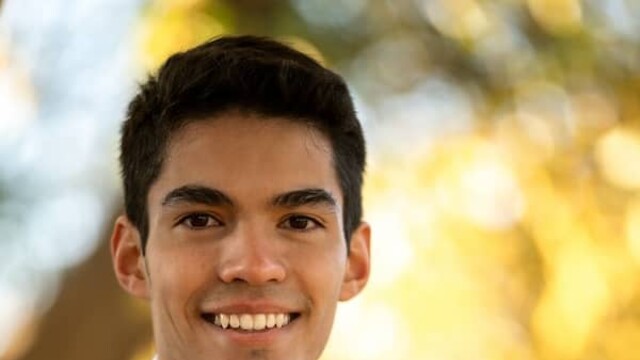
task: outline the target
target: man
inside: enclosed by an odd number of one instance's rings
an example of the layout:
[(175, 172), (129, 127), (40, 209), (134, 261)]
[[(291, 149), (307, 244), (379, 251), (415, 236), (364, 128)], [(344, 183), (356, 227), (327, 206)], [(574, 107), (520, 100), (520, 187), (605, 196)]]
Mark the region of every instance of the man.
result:
[(117, 279), (126, 292), (149, 301), (158, 360), (239, 359), (317, 359), (324, 348), (332, 326), (337, 302), (350, 299), (364, 288), (369, 275), (369, 226), (361, 221), (361, 192), (365, 155), (364, 138), (344, 80), (305, 55), (275, 41), (264, 38), (245, 36), (220, 38), (169, 58), (156, 75), (149, 78), (130, 104), (121, 139), (121, 160), (126, 214), (117, 218), (111, 241), (111, 251)]

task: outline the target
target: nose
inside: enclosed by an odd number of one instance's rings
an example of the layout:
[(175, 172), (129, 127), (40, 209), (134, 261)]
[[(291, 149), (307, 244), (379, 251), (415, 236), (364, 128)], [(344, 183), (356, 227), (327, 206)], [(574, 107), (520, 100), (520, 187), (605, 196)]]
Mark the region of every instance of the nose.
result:
[(223, 254), (221, 261), (218, 268), (218, 276), (224, 283), (241, 282), (251, 285), (262, 285), (268, 283), (282, 282), (286, 276), (286, 270), (278, 255), (277, 245), (274, 239), (255, 229), (248, 226), (238, 226), (235, 230), (233, 234), (224, 245)]

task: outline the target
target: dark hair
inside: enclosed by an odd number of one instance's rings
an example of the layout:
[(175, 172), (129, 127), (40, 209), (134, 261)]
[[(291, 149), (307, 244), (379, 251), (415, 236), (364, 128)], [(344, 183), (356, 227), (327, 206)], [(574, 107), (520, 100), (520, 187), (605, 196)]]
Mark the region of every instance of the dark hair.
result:
[(161, 172), (169, 141), (174, 133), (188, 123), (234, 110), (248, 111), (257, 115), (280, 117), (309, 124), (327, 136), (332, 146), (334, 165), (343, 194), (343, 219), (346, 242), (360, 222), (362, 213), (361, 196), (365, 157), (364, 137), (347, 86), (340, 76), (325, 68), (306, 55), (271, 39), (253, 36), (219, 37), (182, 53), (171, 56), (159, 70), (156, 76), (150, 76), (130, 103), (122, 129), (120, 161), (124, 185), (125, 209), (127, 216), (140, 232), (143, 252), (146, 246), (148, 231), (147, 197), (150, 188)]

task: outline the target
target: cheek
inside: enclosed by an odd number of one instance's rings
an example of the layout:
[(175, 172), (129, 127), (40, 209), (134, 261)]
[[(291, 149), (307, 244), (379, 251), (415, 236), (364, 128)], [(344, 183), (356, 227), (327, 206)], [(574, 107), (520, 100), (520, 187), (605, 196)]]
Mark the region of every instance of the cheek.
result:
[(296, 261), (293, 266), (296, 270), (310, 295), (312, 301), (318, 306), (325, 306), (333, 304), (337, 301), (345, 271), (346, 261), (346, 255), (338, 245), (320, 249), (320, 248), (312, 250), (307, 249), (304, 253), (290, 257)]
[(324, 251), (315, 251), (297, 258), (297, 264), (301, 272), (300, 277), (304, 287), (303, 291), (310, 301), (311, 309), (309, 323), (313, 330), (308, 332), (306, 340), (308, 347), (305, 351), (317, 348), (319, 356), (329, 337), (334, 320), (346, 264), (346, 254), (336, 249), (328, 249)]
[(185, 303), (191, 298), (204, 291), (206, 284), (210, 283), (210, 279), (213, 273), (212, 266), (212, 262), (203, 250), (184, 246), (172, 246), (170, 247), (158, 247), (153, 253), (149, 254), (150, 280), (152, 297), (155, 295), (161, 297), (163, 302), (174, 302)]

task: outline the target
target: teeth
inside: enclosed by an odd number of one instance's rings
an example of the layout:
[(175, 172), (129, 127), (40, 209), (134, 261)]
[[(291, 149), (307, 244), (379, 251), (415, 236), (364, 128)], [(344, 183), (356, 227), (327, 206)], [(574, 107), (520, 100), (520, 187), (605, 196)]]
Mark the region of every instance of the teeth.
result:
[(288, 324), (289, 320), (289, 316), (290, 315), (281, 313), (276, 316), (276, 325), (279, 329), (280, 328)]
[(244, 314), (240, 316), (240, 325), (243, 330), (253, 330), (253, 318), (251, 315), (247, 314)]
[(276, 315), (274, 314), (268, 314), (267, 316), (266, 323), (266, 327), (269, 328), (273, 328), (276, 324)]
[(271, 313), (269, 314), (216, 314), (213, 323), (217, 326), (225, 329), (229, 328), (234, 329), (240, 329), (246, 331), (259, 331), (276, 327), (280, 328), (287, 325), (290, 321), (290, 314), (279, 313), (277, 314)]
[(266, 315), (264, 314), (258, 314), (253, 317), (253, 326), (254, 330), (261, 330), (265, 329), (266, 325)]
[(240, 327), (240, 321), (238, 315), (230, 315), (230, 327), (235, 329)]
[(229, 326), (229, 316), (225, 314), (215, 315), (215, 319), (219, 319), (221, 324), (222, 328), (225, 329)]

